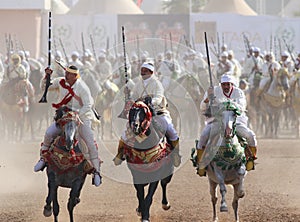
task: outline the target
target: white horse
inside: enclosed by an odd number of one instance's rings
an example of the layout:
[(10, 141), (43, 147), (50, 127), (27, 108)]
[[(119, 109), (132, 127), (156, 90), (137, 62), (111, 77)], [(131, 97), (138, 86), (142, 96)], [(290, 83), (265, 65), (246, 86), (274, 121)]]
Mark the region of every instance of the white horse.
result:
[(239, 221), (238, 212), (238, 200), (245, 196), (244, 187), (244, 178), (246, 174), (245, 164), (246, 160), (244, 149), (240, 144), (235, 133), (235, 122), (237, 115), (240, 115), (240, 112), (235, 104), (229, 101), (220, 105), (216, 111), (215, 115), (215, 120), (212, 124), (211, 137), (208, 142), (201, 160), (198, 167), (205, 168), (209, 179), (211, 199), (213, 207), (213, 220), (214, 222), (218, 221), (216, 210), (217, 196), (216, 188), (219, 184), (221, 196), (221, 201), (220, 212), (227, 212), (228, 209), (225, 197), (227, 191), (226, 189), (226, 185), (232, 185), (234, 188), (234, 197), (232, 202), (232, 206), (234, 210), (235, 221)]

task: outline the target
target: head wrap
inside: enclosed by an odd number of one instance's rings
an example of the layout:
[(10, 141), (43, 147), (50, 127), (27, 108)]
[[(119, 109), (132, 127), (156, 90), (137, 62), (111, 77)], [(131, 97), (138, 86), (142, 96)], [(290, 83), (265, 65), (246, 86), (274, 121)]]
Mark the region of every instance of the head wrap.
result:
[(154, 65), (151, 63), (143, 63), (141, 67), (142, 68), (146, 68), (150, 70), (152, 72), (154, 72)]
[(78, 75), (77, 76), (77, 78), (80, 78), (80, 74), (78, 68), (75, 66), (72, 65), (68, 67), (65, 69), (65, 71), (70, 73)]
[(224, 74), (221, 76), (221, 83), (226, 83), (227, 82), (231, 83), (235, 85), (235, 80), (233, 76), (232, 75)]

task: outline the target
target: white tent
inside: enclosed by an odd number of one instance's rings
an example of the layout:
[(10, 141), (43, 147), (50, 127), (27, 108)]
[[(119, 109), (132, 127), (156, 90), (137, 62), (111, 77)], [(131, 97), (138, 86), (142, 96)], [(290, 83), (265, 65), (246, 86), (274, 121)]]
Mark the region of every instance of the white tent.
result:
[(69, 12), (68, 14), (73, 15), (79, 15), (104, 14), (143, 14), (143, 11), (131, 0), (79, 0)]
[(230, 13), (244, 15), (257, 15), (257, 13), (253, 10), (251, 8), (244, 0), (210, 0), (206, 6), (204, 8), (202, 12), (207, 13)]
[(68, 6), (66, 6), (66, 4), (61, 0), (51, 0), (51, 11), (56, 14), (66, 14), (70, 10)]
[(280, 16), (291, 17), (295, 17), (300, 16), (300, 1), (298, 0), (291, 0), (282, 10), (279, 14)]
[(163, 1), (161, 0), (143, 0), (141, 5), (140, 7), (146, 15), (147, 14), (160, 14), (164, 13), (162, 6)]

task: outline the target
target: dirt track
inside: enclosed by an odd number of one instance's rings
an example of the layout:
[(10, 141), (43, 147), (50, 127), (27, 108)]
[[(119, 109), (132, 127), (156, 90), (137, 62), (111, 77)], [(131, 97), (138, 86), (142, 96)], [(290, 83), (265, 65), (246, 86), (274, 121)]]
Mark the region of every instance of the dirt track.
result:
[[(246, 196), (240, 202), (240, 221), (254, 222), (263, 221), (285, 222), (292, 221), (300, 221), (300, 178), (299, 174), (300, 162), (299, 140), (261, 140), (259, 142), (259, 157), (255, 171), (248, 173), (245, 182)], [(0, 144), (0, 174), (1, 178), (0, 191), (0, 222), (21, 222), (27, 222), (53, 221), (53, 217), (45, 218), (42, 213), (47, 190), (46, 176), (44, 172), (34, 173), (32, 169), (38, 157), (39, 141), (21, 144)], [(151, 221), (167, 222), (172, 221), (211, 221), (212, 211), (207, 178), (201, 178), (196, 175), (191, 163), (186, 155), (184, 165), (177, 170), (168, 188), (169, 201), (172, 207), (169, 211), (162, 211), (160, 203), (160, 187), (156, 193), (151, 210)], [(91, 178), (89, 175), (81, 195), (81, 202), (75, 209), (75, 221), (83, 221), (87, 222), (98, 221), (130, 221), (140, 221), (135, 212), (137, 205), (134, 187), (130, 184), (118, 182), (106, 176), (102, 185), (98, 188), (91, 185)], [(60, 221), (69, 221), (66, 206), (69, 190), (61, 188), (59, 192), (60, 212), (59, 217)], [(218, 212), (219, 221), (234, 221), (232, 207), (227, 214)], [(230, 208), (233, 190), (228, 186), (227, 201)], [(191, 142), (183, 142), (180, 149), (190, 150)], [(117, 141), (104, 144), (112, 149), (116, 149)], [(111, 159), (104, 159), (104, 164), (110, 163)]]

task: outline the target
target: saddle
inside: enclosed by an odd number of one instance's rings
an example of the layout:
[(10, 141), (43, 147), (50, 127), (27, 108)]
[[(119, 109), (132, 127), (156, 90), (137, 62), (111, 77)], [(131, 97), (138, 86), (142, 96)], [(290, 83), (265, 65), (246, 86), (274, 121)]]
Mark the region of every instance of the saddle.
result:
[(78, 169), (79, 165), (83, 163), (83, 167), (84, 171), (85, 172), (89, 174), (92, 173), (93, 169), (94, 169), (85, 158), (83, 154), (79, 151), (78, 145), (76, 145), (76, 149), (72, 149), (69, 151), (65, 151), (64, 146), (65, 142), (63, 137), (62, 136), (58, 136), (52, 144), (49, 151), (43, 154), (43, 156), (45, 159), (48, 165), (55, 169), (54, 170), (60, 174), (61, 174), (72, 171), (78, 171)]
[[(137, 170), (145, 172), (152, 172), (158, 169), (164, 164), (166, 164), (166, 162), (161, 160), (166, 158), (171, 152), (171, 146), (167, 143), (163, 142), (149, 149), (145, 150), (139, 150), (129, 146), (125, 144), (124, 151), (125, 156), (128, 163), (131, 163), (132, 167), (136, 169)], [(171, 161), (171, 158), (168, 158), (167, 161)]]

